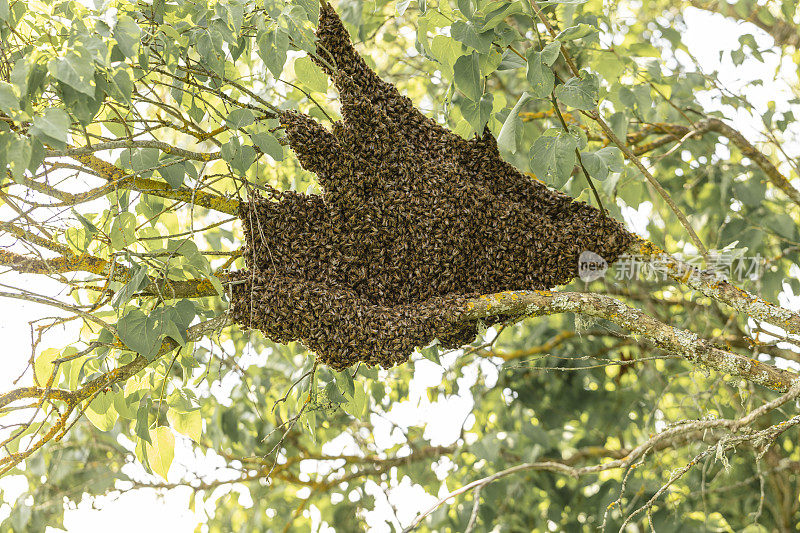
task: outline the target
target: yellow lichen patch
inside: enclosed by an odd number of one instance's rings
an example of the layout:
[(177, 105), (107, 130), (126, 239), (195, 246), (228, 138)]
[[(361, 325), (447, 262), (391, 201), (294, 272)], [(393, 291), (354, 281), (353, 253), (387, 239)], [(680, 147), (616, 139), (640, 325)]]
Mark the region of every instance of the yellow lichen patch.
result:
[(105, 260), (90, 256), (74, 256), (70, 255), (51, 259), (41, 259), (37, 257), (30, 257), (17, 254), (0, 249), (0, 264), (9, 266), (20, 272), (40, 274), (49, 274), (81, 271), (102, 274), (106, 272), (108, 264)]

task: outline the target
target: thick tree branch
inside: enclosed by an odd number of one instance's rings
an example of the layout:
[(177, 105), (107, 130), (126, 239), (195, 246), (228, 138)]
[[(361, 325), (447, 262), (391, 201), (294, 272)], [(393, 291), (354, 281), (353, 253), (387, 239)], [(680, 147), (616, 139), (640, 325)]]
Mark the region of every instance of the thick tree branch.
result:
[(721, 280), (714, 272), (702, 271), (671, 256), (649, 241), (640, 239), (631, 246), (631, 253), (658, 262), (668, 277), (692, 288), (715, 300), (726, 304), (750, 317), (781, 327), (788, 333), (800, 334), (800, 314), (770, 303), (757, 296), (737, 287), (725, 280)]
[[(639, 239), (632, 247), (631, 252), (658, 262), (668, 276), (708, 296), (752, 317), (782, 327), (789, 333), (800, 334), (800, 315), (778, 306), (773, 305), (719, 278), (712, 272), (701, 271), (670, 256), (647, 241)], [(676, 334), (679, 330), (658, 321), (659, 327), (652, 326), (650, 331), (628, 328), (651, 339), (655, 333), (672, 332), (664, 338), (665, 347), (691, 360), (777, 390), (785, 390), (792, 378), (788, 373), (777, 373), (773, 368), (757, 361), (711, 347), (703, 340), (692, 346), (685, 345), (686, 336)], [(27, 257), (5, 251), (0, 251), (0, 262), (22, 272), (43, 273), (83, 271), (106, 275), (109, 271), (109, 265), (106, 261), (86, 255), (79, 256), (75, 255), (52, 259), (40, 259)], [(207, 278), (181, 281), (161, 280), (152, 283), (143, 290), (142, 295), (158, 295), (168, 298), (190, 298), (216, 295), (216, 290)], [(606, 308), (604, 317), (626, 327), (625, 321), (614, 320), (619, 317)], [(126, 279), (129, 274), (124, 268), (115, 273), (115, 279)], [(634, 320), (630, 325), (636, 325), (635, 314), (642, 311), (625, 306)], [(560, 312), (568, 310), (555, 307), (550, 312)], [(492, 316), (491, 309), (486, 308), (485, 312)], [(540, 293), (507, 293), (512, 294), (544, 294)], [(601, 295), (592, 295), (597, 298), (609, 298)]]
[(477, 319), (501, 315), (522, 315), (537, 316), (567, 312), (577, 313), (608, 320), (636, 334), (642, 335), (645, 339), (668, 351), (682, 356), (694, 364), (699, 364), (777, 391), (786, 392), (797, 379), (798, 375), (719, 348), (709, 341), (701, 338), (695, 333), (665, 324), (638, 309), (630, 307), (618, 300), (604, 295), (587, 293), (536, 291), (516, 291), (483, 296), (468, 303), (464, 310), (463, 319)]
[(72, 156), (102, 177), (115, 183), (117, 187), (122, 188), (134, 189), (144, 193), (166, 198), (178, 200), (233, 215), (239, 214), (239, 200), (228, 198), (193, 189), (183, 188), (174, 189), (166, 183), (150, 179), (126, 175), (125, 171), (90, 154), (81, 154)]
[(107, 274), (109, 266), (109, 262), (86, 254), (79, 256), (71, 253), (65, 256), (49, 259), (42, 259), (18, 254), (4, 250), (0, 250), (0, 265), (9, 267), (19, 272), (25, 273), (48, 274), (74, 272), (87, 272), (97, 274)]
[(7, 222), (0, 222), (0, 232), (5, 232), (14, 236), (25, 242), (38, 246), (63, 254), (72, 254), (69, 247), (42, 236), (30, 232), (14, 224)]
[[(521, 291), (488, 295), (472, 300), (463, 309), (443, 310), (452, 313), (454, 320), (477, 319), (501, 315), (529, 315), (538, 316), (557, 313), (572, 312), (609, 320), (664, 349), (682, 356), (688, 360), (778, 391), (795, 391), (800, 385), (797, 375), (719, 348), (694, 333), (665, 324), (637, 309), (628, 306), (616, 299), (603, 295), (582, 293), (539, 291), (525, 292)], [(124, 382), (153, 361), (139, 355), (133, 361), (92, 380), (75, 391), (54, 391), (38, 388), (20, 388), (0, 396), (0, 407), (23, 398), (33, 398), (52, 393), (67, 403), (67, 408), (50, 430), (26, 450), (0, 460), (0, 475), (17, 465), (47, 441), (56, 437), (66, 426), (69, 415), (80, 402), (93, 397), (111, 384)], [(230, 324), (228, 315), (221, 316), (190, 328), (188, 337), (194, 340)], [(783, 397), (754, 412), (741, 423), (748, 423), (784, 402), (787, 397)], [(166, 337), (155, 359), (175, 349), (178, 343)], [(573, 470), (560, 463), (548, 463), (535, 467), (557, 471)]]
[[(86, 254), (77, 255), (70, 253), (61, 257), (45, 259), (18, 254), (4, 250), (0, 250), (0, 266), (7, 266), (21, 273), (44, 274), (61, 274), (71, 272), (84, 272), (107, 276), (111, 270), (111, 262)], [(208, 297), (219, 295), (208, 277), (199, 279), (183, 280), (158, 279), (151, 282), (138, 295), (143, 296), (157, 296), (167, 299)], [(112, 280), (124, 282), (130, 280), (131, 270), (122, 266), (116, 265), (113, 272)], [(225, 272), (221, 272), (216, 276), (223, 282), (229, 278)]]
[[(742, 155), (754, 162), (765, 174), (770, 182), (786, 194), (795, 204), (800, 205), (800, 190), (796, 189), (763, 152), (759, 150), (742, 135), (739, 131), (717, 118), (709, 117), (698, 121), (691, 127), (673, 123), (658, 123), (648, 124), (639, 130), (627, 134), (625, 140), (628, 148), (633, 155), (637, 157), (648, 153), (666, 144), (688, 138), (698, 138), (708, 133), (716, 133), (726, 138), (741, 151)], [(549, 117), (549, 112), (529, 113), (520, 116), (526, 121)], [(612, 142), (618, 146), (617, 141), (612, 140), (603, 127), (603, 135), (589, 135), (594, 140), (601, 140), (606, 143)], [(659, 133), (664, 134), (652, 141), (643, 144), (639, 144), (650, 135)], [(585, 125), (582, 129), (588, 129)]]
[(223, 156), (218, 152), (211, 153), (205, 152), (195, 152), (173, 146), (167, 143), (155, 140), (131, 140), (123, 139), (121, 140), (111, 141), (80, 147), (63, 150), (52, 150), (48, 152), (48, 157), (56, 157), (67, 156), (72, 157), (82, 155), (89, 155), (100, 151), (124, 148), (152, 148), (157, 149), (164, 153), (186, 159), (207, 162), (219, 159)]

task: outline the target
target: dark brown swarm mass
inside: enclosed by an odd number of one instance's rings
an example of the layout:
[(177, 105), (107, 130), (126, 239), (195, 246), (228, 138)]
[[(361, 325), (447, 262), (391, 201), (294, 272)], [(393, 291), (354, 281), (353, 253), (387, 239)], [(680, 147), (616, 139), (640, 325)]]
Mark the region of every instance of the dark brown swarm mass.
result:
[(304, 168), (317, 174), (324, 193), (318, 196), (288, 192), (271, 199), (257, 197), (242, 205), (241, 213), (246, 239), (244, 256), (248, 269), (236, 275), (247, 282), (234, 286), (232, 312), (237, 323), (259, 329), (276, 342), (300, 340), (330, 366), (339, 370), (358, 361), (389, 366), (406, 361), (413, 349), (437, 339), (445, 346), (459, 346), (475, 339), (476, 322), (459, 321), (453, 310), (462, 308), (469, 297), (501, 291), (550, 288), (570, 281), (577, 273), (578, 255), (588, 249), (613, 262), (630, 242), (630, 233), (598, 210), (532, 180), (502, 160), (490, 132), (466, 141), (423, 115), (390, 84), (380, 79), (354, 50), (348, 34), (332, 7), (322, 6), (318, 30), (317, 62), (333, 80), (340, 96), (342, 119), (328, 130), (306, 115), (286, 111), (281, 118), (290, 145)]

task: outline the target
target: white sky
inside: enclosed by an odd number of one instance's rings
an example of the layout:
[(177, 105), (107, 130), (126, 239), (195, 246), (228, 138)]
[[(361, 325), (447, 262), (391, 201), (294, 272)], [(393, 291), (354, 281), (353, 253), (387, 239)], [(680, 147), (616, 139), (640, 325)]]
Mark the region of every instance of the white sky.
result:
[[(205, 520), (206, 513), (213, 513), (213, 500), (228, 488), (197, 503), (195, 513), (188, 510), (189, 489), (178, 489), (159, 496), (152, 491), (137, 491), (95, 501), (95, 509), (86, 501), (76, 509), (67, 511), (65, 517), (66, 531), (84, 533), (114, 531), (118, 533), (152, 531), (191, 532)], [(698, 10), (687, 9), (685, 15), (688, 25), (684, 40), (708, 73), (718, 69), (720, 80), (733, 91), (743, 93), (762, 111), (769, 100), (784, 101), (791, 98), (784, 83), (772, 81), (778, 71), (785, 80), (794, 81), (797, 75), (797, 66), (787, 61), (779, 68), (777, 54), (765, 54), (765, 64), (748, 58), (743, 65), (736, 67), (726, 57), (720, 62), (719, 51), (738, 48), (737, 38), (742, 32), (739, 24)], [(468, 392), (432, 403), (427, 400), (426, 388), (440, 383), (443, 369), (424, 359), (415, 363), (415, 371), (408, 400), (394, 405), (389, 417), (400, 425), (427, 424), (425, 435), (435, 446), (453, 443), (472, 408), (472, 399)], [(0, 377), (0, 390), (8, 390), (30, 356), (30, 320), (53, 314), (51, 310), (35, 304), (16, 300), (1, 300), (0, 305), (0, 334), (5, 346)], [(431, 505), (435, 499), (406, 478), (395, 492), (400, 521), (407, 526), (416, 514)], [(195, 457), (184, 437), (178, 435), (175, 461), (170, 472), (170, 481), (177, 481), (183, 469), (180, 465), (190, 465), (193, 471), (210, 471), (224, 464), (217, 456)], [(391, 531), (383, 520), (395, 521), (383, 493), (371, 482), (365, 486), (376, 497), (376, 510), (370, 513), (367, 521), (378, 531)], [(389, 422), (373, 415), (374, 433), (377, 442), (387, 447), (399, 440), (392, 436)], [(13, 501), (27, 486), (24, 479), (9, 477), (0, 481), (6, 501)], [(734, 118), (735, 124), (751, 140), (758, 140), (758, 122), (740, 112)], [(338, 453), (352, 446), (344, 436), (324, 446), (325, 453)], [(647, 209), (625, 214), (630, 228), (636, 229), (647, 215)], [(759, 45), (768, 46), (772, 40), (751, 25), (745, 30), (757, 35)], [(474, 366), (459, 383), (466, 392), (475, 378), (476, 370)], [(58, 345), (76, 338), (71, 332), (65, 332), (62, 339), (50, 337), (51, 345)], [(147, 478), (141, 468), (128, 466), (130, 475)], [(766, 83), (761, 87), (748, 86), (746, 80), (761, 79)], [(7, 504), (0, 507), (0, 521), (11, 511)], [(800, 154), (797, 144), (785, 147), (791, 155)], [(454, 363), (455, 354), (443, 361), (445, 367)], [(782, 304), (795, 305), (794, 298), (782, 298)], [(244, 489), (240, 502), (246, 505), (249, 497)], [(309, 514), (319, 523), (319, 513), (312, 509)], [(483, 365), (484, 372), (491, 372), (493, 366)], [(47, 292), (48, 286), (36, 287), (41, 292)], [(0, 282), (10, 283), (6, 276)], [(48, 528), (53, 532), (63, 530)], [(468, 428), (473, 420), (467, 420)]]

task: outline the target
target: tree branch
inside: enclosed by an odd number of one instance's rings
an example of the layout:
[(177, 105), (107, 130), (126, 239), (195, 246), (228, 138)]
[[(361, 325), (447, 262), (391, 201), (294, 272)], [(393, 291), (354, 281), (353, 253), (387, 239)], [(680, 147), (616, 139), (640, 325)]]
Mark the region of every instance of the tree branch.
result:
[[(499, 479), (525, 471), (549, 471), (576, 478), (609, 470), (629, 467), (651, 450), (664, 448), (679, 442), (689, 442), (682, 437), (691, 434), (705, 435), (711, 429), (726, 429), (730, 431), (716, 437), (716, 444), (708, 447), (700, 455), (715, 451), (720, 444), (726, 450), (742, 444), (758, 447), (767, 442), (772, 442), (777, 436), (800, 423), (800, 414), (760, 431), (743, 434), (736, 434), (739, 428), (750, 424), (766, 413), (800, 396), (800, 382), (796, 382), (790, 390), (776, 400), (752, 411), (740, 419), (716, 419), (692, 421), (669, 428), (651, 437), (622, 457), (609, 461), (582, 467), (570, 466), (576, 462), (573, 458), (581, 453), (580, 451), (573, 456), (562, 461), (553, 460), (530, 463), (523, 463), (471, 482), (443, 496), (427, 510), (419, 514), (411, 525), (402, 531), (407, 533), (417, 528), (425, 518), (450, 499), (471, 490), (483, 487)], [(681, 474), (696, 464), (698, 460), (692, 460), (687, 467), (681, 468)], [(619, 455), (619, 452), (611, 452), (611, 456)], [(674, 474), (666, 486), (674, 481)], [(658, 494), (650, 500), (655, 501)], [(581, 460), (587, 454), (581, 454)]]
[(751, 317), (783, 328), (787, 333), (800, 334), (800, 315), (787, 309), (770, 303), (757, 296), (737, 287), (725, 280), (720, 280), (714, 272), (702, 271), (671, 256), (656, 246), (652, 242), (639, 238), (631, 247), (631, 253), (653, 260), (658, 261), (668, 277), (696, 290), (713, 299), (726, 304), (739, 311)]
[(109, 181), (114, 181), (121, 188), (134, 189), (144, 193), (166, 198), (178, 200), (229, 214), (236, 215), (239, 211), (239, 200), (224, 197), (197, 190), (183, 187), (174, 189), (166, 183), (150, 179), (126, 175), (125, 171), (90, 154), (81, 154), (71, 156), (94, 171), (99, 175)]
[(483, 296), (469, 302), (461, 312), (464, 319), (478, 319), (500, 315), (522, 315), (537, 316), (568, 312), (578, 313), (608, 320), (634, 333), (641, 335), (654, 344), (668, 351), (682, 356), (690, 362), (708, 367), (777, 391), (786, 392), (797, 379), (798, 375), (719, 348), (709, 341), (698, 337), (695, 333), (665, 324), (637, 309), (630, 307), (618, 300), (604, 295), (587, 293), (537, 291), (516, 291)]
[(122, 140), (109, 141), (92, 145), (73, 148), (62, 150), (50, 150), (47, 155), (50, 157), (60, 157), (67, 156), (72, 157), (82, 155), (89, 155), (99, 151), (110, 150), (124, 148), (152, 148), (157, 149), (164, 153), (186, 159), (207, 162), (219, 159), (223, 156), (218, 152), (209, 153), (207, 152), (196, 152), (176, 147), (164, 142), (155, 140), (136, 140), (120, 139)]

